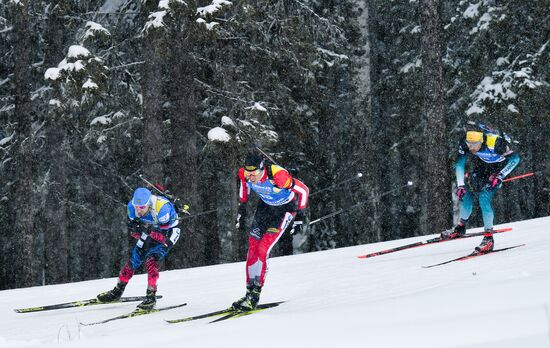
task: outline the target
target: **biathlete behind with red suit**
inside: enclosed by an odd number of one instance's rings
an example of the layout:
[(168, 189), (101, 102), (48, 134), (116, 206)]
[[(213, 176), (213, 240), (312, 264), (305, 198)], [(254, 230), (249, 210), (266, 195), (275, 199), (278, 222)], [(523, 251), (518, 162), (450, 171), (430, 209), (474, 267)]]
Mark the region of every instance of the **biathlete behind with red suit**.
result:
[(268, 268), (268, 258), (271, 250), (286, 230), (290, 227), (297, 229), (302, 225), (303, 210), (307, 207), (309, 192), (308, 187), (298, 179), (292, 177), (287, 170), (277, 165), (267, 163), (259, 154), (251, 153), (246, 158), (244, 166), (239, 169), (238, 176), (240, 182), (239, 197), (240, 201), (236, 227), (239, 229), (245, 225), (246, 208), (250, 192), (254, 191), (260, 198), (252, 223), (248, 229), (248, 251), (246, 265), (246, 295), (233, 303), (232, 307), (237, 310), (246, 311), (256, 308), (265, 279), (266, 272)]

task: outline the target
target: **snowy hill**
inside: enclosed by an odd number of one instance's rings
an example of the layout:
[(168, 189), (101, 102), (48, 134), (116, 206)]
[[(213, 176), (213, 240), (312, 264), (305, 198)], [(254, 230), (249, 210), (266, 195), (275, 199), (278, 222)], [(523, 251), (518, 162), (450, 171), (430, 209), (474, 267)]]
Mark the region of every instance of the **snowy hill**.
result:
[[(421, 237), (272, 259), (261, 302), (287, 301), (280, 306), (248, 316), (212, 324), (206, 320), (168, 325), (163, 319), (174, 319), (225, 308), (244, 293), (244, 262), (166, 272), (160, 276), (159, 293), (165, 297), (157, 302), (159, 307), (188, 302), (187, 306), (163, 312), (92, 326), (80, 326), (78, 322), (93, 322), (126, 313), (135, 308), (135, 303), (117, 304), (34, 313), (18, 314), (13, 309), (89, 298), (114, 286), (115, 278), (76, 283), (5, 291), (0, 292), (0, 347), (207, 347), (410, 347), (550, 348), (550, 217), (500, 225), (513, 228), (512, 232), (495, 235), (496, 249), (524, 243), (523, 247), (427, 269), (421, 267), (467, 254), (481, 241), (479, 237), (431, 245), (367, 259), (357, 259), (358, 255), (426, 239)], [(134, 276), (124, 296), (143, 295), (146, 287), (145, 275)]]

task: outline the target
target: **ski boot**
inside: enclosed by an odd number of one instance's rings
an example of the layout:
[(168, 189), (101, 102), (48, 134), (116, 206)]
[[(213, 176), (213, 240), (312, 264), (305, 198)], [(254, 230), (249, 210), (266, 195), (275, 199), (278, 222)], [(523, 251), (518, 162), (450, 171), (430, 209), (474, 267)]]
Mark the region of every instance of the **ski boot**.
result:
[(127, 284), (119, 281), (115, 287), (111, 290), (97, 295), (97, 301), (107, 303), (111, 302), (115, 302), (119, 300), (120, 300)]
[(441, 233), (440, 238), (443, 240), (454, 239), (460, 237), (464, 235), (466, 231), (465, 224), (461, 223), (460, 223), (452, 229), (444, 231)]
[(247, 292), (245, 296), (232, 304), (232, 308), (237, 311), (249, 311), (255, 309), (259, 301), (261, 291), (261, 287), (257, 285), (247, 285)]
[(486, 234), (482, 240), (482, 241), (479, 246), (475, 247), (475, 251), (479, 253), (486, 253), (491, 252), (494, 248), (494, 240), (492, 236), (493, 235), (487, 236)]
[(137, 308), (143, 310), (150, 310), (154, 308), (156, 304), (156, 289), (152, 288), (153, 287), (148, 287), (146, 293), (146, 297), (141, 303), (137, 305)]

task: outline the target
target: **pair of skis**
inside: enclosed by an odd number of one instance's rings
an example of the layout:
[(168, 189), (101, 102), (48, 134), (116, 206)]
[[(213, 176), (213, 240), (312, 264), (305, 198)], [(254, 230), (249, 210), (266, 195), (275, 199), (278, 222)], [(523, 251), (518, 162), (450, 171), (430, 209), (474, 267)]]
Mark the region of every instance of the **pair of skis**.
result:
[[(101, 302), (96, 298), (85, 300), (49, 305), (34, 307), (14, 309), (15, 312), (20, 313), (28, 313), (37, 312), (70, 308), (84, 307), (98, 305), (110, 304), (132, 302), (143, 301), (145, 298), (145, 296), (137, 296), (133, 297), (123, 297), (116, 301), (110, 302)], [(156, 297), (158, 299), (162, 298), (162, 294)]]
[[(75, 308), (99, 305), (143, 301), (146, 296), (138, 296), (134, 297), (123, 297), (117, 301), (109, 302), (100, 302), (97, 298), (85, 300), (49, 305), (25, 308), (14, 309), (15, 312), (20, 313), (29, 313), (71, 308)], [(104, 320), (90, 323), (79, 323), (82, 325), (87, 326), (101, 324), (116, 320), (135, 317), (167, 310), (181, 307), (186, 305), (186, 303), (160, 308), (154, 308), (149, 310), (137, 309), (129, 313)], [(158, 295), (156, 299), (162, 298), (162, 295)]]
[[(443, 239), (439, 237), (434, 238), (423, 241), (418, 242), (400, 246), (367, 254), (358, 256), (359, 259), (364, 259), (387, 254), (403, 250), (405, 250), (432, 244), (440, 243), (455, 240), (469, 238), (478, 236), (482, 236), (485, 232), (477, 232), (463, 235), (453, 239)], [(500, 249), (492, 250), (494, 251), (482, 253), (474, 251), (473, 253), (450, 260), (436, 264), (427, 266), (423, 266), (423, 268), (429, 268), (447, 264), (452, 262), (461, 261), (484, 255), (491, 253), (503, 251), (512, 249), (526, 245), (524, 244), (520, 244), (522, 245), (517, 245)], [(500, 229), (496, 229), (493, 233), (502, 233), (512, 231), (512, 228), (504, 228)]]
[[(369, 258), (373, 257), (387, 254), (399, 251), (424, 246), (430, 244), (440, 243), (449, 241), (474, 237), (478, 236), (482, 236), (485, 232), (478, 232), (474, 233), (469, 233), (453, 239), (443, 239), (439, 237), (434, 238), (410, 244), (400, 246), (380, 251), (374, 252), (368, 254), (357, 256), (358, 258), (363, 259)], [(512, 231), (512, 228), (504, 228), (500, 229), (496, 229), (493, 233), (502, 233)]]
[(255, 309), (247, 311), (236, 310), (230, 307), (230, 308), (225, 309), (195, 316), (188, 317), (179, 319), (167, 320), (165, 321), (172, 324), (192, 321), (209, 318), (218, 318), (209, 322), (214, 323), (226, 320), (240, 317), (249, 315), (271, 308), (278, 306), (285, 301), (281, 301), (279, 302), (275, 302), (262, 304), (258, 305)]
[[(49, 305), (25, 308), (13, 309), (18, 313), (29, 313), (53, 310), (84, 307), (98, 305), (142, 301), (146, 298), (143, 296), (135, 297), (123, 297), (117, 301), (111, 302), (100, 302), (97, 298), (85, 300)], [(217, 322), (229, 319), (245, 316), (262, 311), (269, 308), (276, 307), (285, 301), (268, 303), (258, 305), (254, 310), (246, 311), (239, 311), (229, 308), (196, 316), (172, 320), (167, 320), (168, 323), (177, 323), (207, 318), (220, 317), (211, 322)], [(112, 321), (140, 316), (181, 307), (186, 306), (186, 303), (171, 306), (149, 309), (151, 310), (136, 309), (132, 312), (95, 322), (85, 323), (79, 323), (84, 326), (89, 326), (107, 323)], [(163, 298), (160, 294), (156, 299)]]

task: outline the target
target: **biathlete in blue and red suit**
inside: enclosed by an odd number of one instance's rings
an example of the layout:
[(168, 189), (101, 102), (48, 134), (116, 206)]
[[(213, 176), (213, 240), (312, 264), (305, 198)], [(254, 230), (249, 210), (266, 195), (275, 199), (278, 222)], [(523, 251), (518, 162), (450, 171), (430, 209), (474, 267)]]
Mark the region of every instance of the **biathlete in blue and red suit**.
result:
[(147, 188), (137, 188), (132, 199), (128, 204), (127, 210), (128, 220), (128, 230), (131, 236), (136, 240), (130, 258), (120, 271), (118, 282), (114, 289), (100, 294), (96, 297), (102, 302), (111, 302), (118, 301), (122, 295), (126, 286), (138, 268), (144, 263), (148, 274), (148, 283), (145, 300), (137, 306), (141, 309), (152, 309), (156, 303), (157, 281), (159, 277), (158, 261), (164, 259), (180, 237), (180, 230), (178, 226), (178, 215), (174, 204), (164, 197), (153, 195)]
[(246, 266), (246, 285), (247, 291), (244, 297), (233, 303), (233, 308), (240, 310), (250, 310), (255, 308), (258, 302), (268, 266), (268, 258), (271, 250), (291, 224), (297, 227), (301, 226), (302, 211), (306, 208), (308, 203), (309, 189), (305, 184), (291, 176), (287, 170), (274, 164), (267, 164), (260, 155), (254, 153), (247, 156), (244, 167), (239, 169), (238, 176), (240, 182), (239, 197), (240, 201), (237, 222), (237, 228), (243, 226), (246, 213), (246, 205), (251, 191), (255, 192), (260, 198), (252, 223), (248, 230), (249, 238)]

